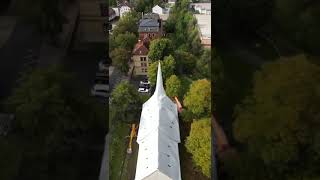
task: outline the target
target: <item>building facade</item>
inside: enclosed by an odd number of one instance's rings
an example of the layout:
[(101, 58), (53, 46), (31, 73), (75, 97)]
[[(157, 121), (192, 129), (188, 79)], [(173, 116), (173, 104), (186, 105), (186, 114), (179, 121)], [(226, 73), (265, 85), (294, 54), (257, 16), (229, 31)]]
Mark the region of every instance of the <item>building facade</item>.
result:
[(134, 65), (134, 75), (147, 75), (148, 71), (148, 68), (150, 64), (148, 57), (148, 49), (147, 45), (144, 41), (140, 40), (139, 40), (137, 44), (136, 44), (134, 49), (132, 53), (132, 61)]
[(148, 13), (144, 15), (143, 16), (141, 20), (140, 20), (138, 29), (139, 35), (139, 39), (144, 39), (142, 38), (149, 37), (151, 41), (152, 40), (156, 38), (162, 37), (163, 33), (163, 25), (162, 20), (161, 20), (159, 15), (155, 13)]

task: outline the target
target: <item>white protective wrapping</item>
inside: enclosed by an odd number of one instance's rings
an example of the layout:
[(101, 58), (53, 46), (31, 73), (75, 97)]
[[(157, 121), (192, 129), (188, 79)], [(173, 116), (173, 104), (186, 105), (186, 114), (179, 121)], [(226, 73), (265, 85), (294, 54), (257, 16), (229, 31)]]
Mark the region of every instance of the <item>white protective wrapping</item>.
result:
[(160, 63), (159, 62), (158, 69), (156, 89), (152, 97), (148, 101), (144, 103), (141, 115), (137, 141), (139, 148), (135, 179), (136, 180), (181, 180), (180, 166), (178, 144), (180, 141), (179, 125), (178, 118), (178, 113), (176, 104), (171, 101), (171, 99), (166, 96), (163, 86)]

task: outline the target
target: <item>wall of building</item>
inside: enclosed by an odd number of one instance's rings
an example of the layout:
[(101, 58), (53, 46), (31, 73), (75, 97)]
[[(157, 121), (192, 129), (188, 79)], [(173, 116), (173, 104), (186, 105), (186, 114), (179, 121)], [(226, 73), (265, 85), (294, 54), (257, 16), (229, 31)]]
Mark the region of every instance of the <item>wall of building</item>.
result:
[(142, 39), (146, 36), (149, 36), (152, 41), (153, 39), (161, 37), (161, 33), (159, 32), (150, 32), (152, 33), (146, 32), (140, 32), (139, 34), (139, 38)]
[[(143, 69), (147, 70), (149, 65), (149, 60), (147, 55), (133, 55), (132, 58), (134, 65), (134, 75), (147, 75), (147, 72), (143, 71)], [(146, 59), (146, 61), (141, 61), (140, 57), (145, 57)], [(146, 66), (143, 67), (141, 63), (145, 63)]]

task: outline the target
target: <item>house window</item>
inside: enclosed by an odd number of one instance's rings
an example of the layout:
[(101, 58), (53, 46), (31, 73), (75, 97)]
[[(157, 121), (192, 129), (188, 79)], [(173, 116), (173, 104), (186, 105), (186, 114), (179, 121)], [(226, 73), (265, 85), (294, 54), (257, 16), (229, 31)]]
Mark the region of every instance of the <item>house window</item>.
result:
[(146, 57), (140, 57), (140, 61), (146, 61)]

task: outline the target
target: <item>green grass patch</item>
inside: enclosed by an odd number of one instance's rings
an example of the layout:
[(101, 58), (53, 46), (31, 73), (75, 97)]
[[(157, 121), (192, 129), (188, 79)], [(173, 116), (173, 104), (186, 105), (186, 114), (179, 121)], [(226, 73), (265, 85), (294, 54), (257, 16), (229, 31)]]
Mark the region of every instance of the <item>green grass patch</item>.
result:
[(110, 179), (120, 179), (121, 171), (122, 170), (122, 166), (125, 160), (128, 138), (125, 137), (129, 135), (130, 130), (130, 126), (128, 124), (120, 122), (118, 122), (114, 124), (114, 126), (111, 131), (110, 152)]

